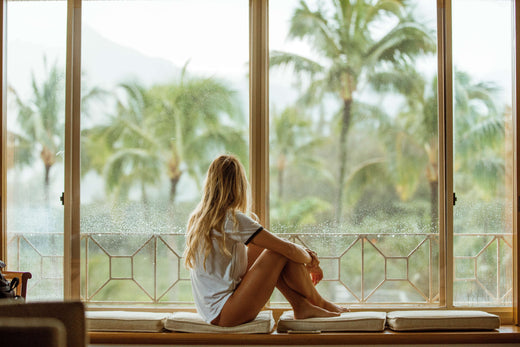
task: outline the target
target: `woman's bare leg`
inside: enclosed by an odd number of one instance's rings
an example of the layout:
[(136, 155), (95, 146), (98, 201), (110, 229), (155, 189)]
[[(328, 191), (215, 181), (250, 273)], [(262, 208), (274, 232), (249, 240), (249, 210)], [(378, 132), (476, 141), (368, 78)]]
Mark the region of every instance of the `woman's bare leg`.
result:
[(280, 278), (277, 283), (276, 288), (280, 290), (280, 291), (288, 301), (293, 309), (295, 319), (301, 319), (313, 317), (327, 317), (336, 316), (340, 314), (338, 313), (329, 311), (318, 306), (312, 304), (304, 297), (300, 294), (291, 289), (285, 282), (283, 278)]
[[(320, 307), (332, 312), (345, 312), (349, 311), (348, 309), (334, 304), (324, 299), (320, 296), (311, 280), (308, 272), (304, 265), (288, 261), (289, 267), (284, 267), (282, 274), (283, 277), (289, 277), (288, 280), (292, 283), (292, 287), (286, 285), (282, 287), (281, 285), (282, 281), (278, 281), (276, 286), (293, 307), (294, 306), (289, 297), (295, 297), (287, 290), (294, 291), (292, 288), (301, 296), (308, 299), (312, 304)], [(253, 244), (248, 244), (248, 269), (252, 266), (264, 249)], [(301, 279), (301, 283), (294, 284), (295, 278), (297, 281)]]
[[(211, 323), (222, 326), (235, 326), (249, 321), (255, 318), (263, 307), (270, 297), (279, 279), (284, 268), (288, 262), (287, 258), (275, 252), (265, 250), (261, 254), (250, 268), (235, 291), (226, 302), (219, 316)], [(313, 305), (306, 308), (306, 317), (324, 316), (325, 314), (332, 315), (336, 314), (324, 310)]]
[(331, 312), (337, 312), (339, 313), (348, 311), (348, 309), (337, 305), (323, 298), (319, 293), (312, 282), (312, 281), (307, 270), (303, 264), (299, 264), (291, 261), (288, 261), (282, 272), (282, 277), (287, 285), (293, 290), (309, 300), (312, 304), (322, 308)]

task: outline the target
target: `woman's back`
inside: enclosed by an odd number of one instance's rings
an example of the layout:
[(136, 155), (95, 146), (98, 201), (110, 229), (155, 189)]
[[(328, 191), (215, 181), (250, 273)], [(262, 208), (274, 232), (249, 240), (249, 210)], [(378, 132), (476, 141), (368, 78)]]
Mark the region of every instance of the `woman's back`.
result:
[(213, 229), (211, 233), (211, 250), (204, 262), (204, 252), (201, 248), (196, 252), (194, 266), (191, 270), (192, 289), (195, 302), (198, 311), (207, 322), (211, 322), (220, 312), (224, 304), (240, 282), (247, 270), (247, 243), (257, 233), (264, 228), (242, 212), (236, 211), (235, 214), (228, 212), (224, 225), (225, 241), (225, 246), (231, 255), (225, 254), (221, 247), (220, 240), (223, 234)]

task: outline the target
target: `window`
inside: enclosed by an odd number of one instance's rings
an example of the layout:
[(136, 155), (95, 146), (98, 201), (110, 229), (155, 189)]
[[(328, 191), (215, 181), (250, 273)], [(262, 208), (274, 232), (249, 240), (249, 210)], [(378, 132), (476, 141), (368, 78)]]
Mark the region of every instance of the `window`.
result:
[[(47, 281), (54, 283), (56, 297), (78, 297), (92, 305), (166, 305), (191, 303), (189, 276), (183, 267), (184, 228), (189, 214), (200, 198), (200, 188), (209, 162), (218, 152), (234, 152), (250, 170), (256, 207), (269, 206), (262, 218), (271, 231), (317, 250), (326, 276), (319, 289), (332, 300), (356, 306), (444, 307), (469, 306), (511, 309), (513, 304), (513, 206), (515, 170), (513, 112), (517, 100), (513, 96), (513, 0), (418, 0), (385, 6), (375, 1), (358, 1), (357, 5), (331, 0), (278, 1), (204, 0), (158, 0), (116, 1), (81, 1), (81, 17), (64, 1), (8, 1), (7, 26), (7, 109), (3, 143), (6, 226), (1, 239), (6, 246), (8, 266), (33, 272), (29, 299), (50, 299)], [(23, 117), (38, 113), (38, 90), (58, 80), (53, 92), (56, 100), (51, 140), (33, 140)], [(81, 73), (64, 74), (80, 62), (77, 56), (66, 58), (67, 20), (70, 28), (80, 20), (81, 36), (68, 37), (73, 46), (81, 38)], [(54, 144), (48, 186), (44, 182), (44, 148), (49, 142)], [(66, 110), (65, 99), (80, 85), (80, 96), (71, 99), (76, 111)], [(269, 71), (254, 68), (269, 47)], [(72, 128), (77, 130), (80, 146), (65, 145)], [(49, 28), (37, 23), (47, 12), (57, 18)], [(79, 214), (64, 213), (58, 197), (64, 192), (65, 208), (78, 207)], [(80, 158), (80, 165), (67, 170), (70, 159), (64, 152)], [(256, 126), (261, 117), (269, 117), (268, 132)], [(285, 305), (280, 293), (275, 293), (271, 305)], [(30, 55), (16, 47), (22, 42), (32, 50)], [(268, 41), (255, 36), (255, 29), (268, 35)], [(269, 104), (254, 108), (268, 95)], [(74, 283), (72, 291), (64, 290), (64, 283)], [(76, 116), (81, 122), (64, 125)], [(269, 147), (269, 158), (261, 155)], [(73, 177), (71, 185), (61, 183)]]
[[(190, 213), (200, 199), (200, 190), (208, 165), (217, 154), (226, 151), (237, 154), (247, 167), (248, 91), (248, 3), (243, 1), (229, 1), (223, 4), (212, 1), (93, 1), (84, 3), (82, 9), (82, 159), (81, 201), (82, 299), (91, 303), (135, 302), (159, 304), (192, 301), (189, 274), (184, 270), (183, 255), (185, 226)], [(218, 14), (230, 16), (225, 25)]]
[(457, 199), (453, 214), (454, 232), (454, 303), (461, 305), (489, 305), (506, 306), (512, 304), (512, 276), (513, 236), (512, 232), (513, 166), (513, 122), (512, 113), (514, 102), (512, 91), (513, 25), (512, 21), (513, 3), (509, 1), (485, 1), (471, 2), (458, 0), (453, 2), (453, 123), (454, 141), (453, 171), (454, 189)]
[(67, 7), (65, 2), (48, 1), (7, 1), (8, 18), (7, 23), (7, 87), (7, 111), (6, 115), (7, 131), (4, 154), (6, 158), (5, 178), (7, 186), (6, 224), (8, 256), (5, 260), (11, 268), (31, 269), (32, 274), (31, 295), (33, 299), (46, 300), (63, 298), (63, 208), (59, 199), (63, 190), (64, 171), (65, 77), (66, 53), (65, 55)]
[(270, 175), (271, 227), (319, 252), (326, 277), (319, 288), (335, 301), (355, 304), (392, 303), (439, 304), (438, 156), (438, 114), (436, 106), (436, 88), (437, 72), (436, 1), (415, 1), (405, 8), (378, 8), (370, 2), (343, 10), (337, 1), (285, 1), (270, 4), (270, 46), (271, 52), (270, 93)]

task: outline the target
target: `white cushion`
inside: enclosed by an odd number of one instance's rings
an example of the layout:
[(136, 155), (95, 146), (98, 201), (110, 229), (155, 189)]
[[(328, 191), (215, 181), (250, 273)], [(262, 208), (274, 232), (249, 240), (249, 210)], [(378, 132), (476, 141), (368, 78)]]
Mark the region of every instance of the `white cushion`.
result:
[(272, 311), (261, 311), (254, 320), (234, 327), (222, 327), (206, 323), (200, 316), (199, 314), (191, 312), (175, 312), (170, 315), (165, 322), (165, 328), (168, 330), (180, 332), (203, 333), (222, 333), (233, 334), (240, 333), (244, 334), (265, 333), (270, 333), (274, 327), (274, 320), (272, 315)]
[(500, 327), (500, 320), (499, 316), (480, 311), (466, 310), (423, 310), (421, 311), (398, 311), (388, 312), (387, 317), (387, 322), (390, 329), (397, 331), (415, 331), (438, 330), (492, 330)]
[(282, 314), (278, 323), (277, 332), (314, 332), (353, 331), (383, 331), (385, 328), (386, 312), (346, 312), (337, 317), (295, 319), (292, 311), (287, 311)]
[(163, 330), (164, 326), (164, 322), (169, 313), (143, 312), (119, 311), (86, 311), (87, 327), (89, 331), (111, 331), (134, 332), (159, 332)]

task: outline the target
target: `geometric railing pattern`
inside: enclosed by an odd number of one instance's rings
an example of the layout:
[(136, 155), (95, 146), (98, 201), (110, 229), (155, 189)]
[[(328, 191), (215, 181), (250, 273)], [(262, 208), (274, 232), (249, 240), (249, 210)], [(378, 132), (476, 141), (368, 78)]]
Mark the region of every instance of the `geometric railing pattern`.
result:
[(318, 251), (324, 274), (321, 291), (334, 301), (357, 304), (412, 304), (437, 305), (439, 301), (438, 279), (438, 234), (372, 234), (368, 233), (351, 235), (347, 234), (299, 234), (285, 235), (289, 240)]
[[(318, 286), (321, 293), (335, 302), (359, 305), (408, 305), (437, 306), (439, 302), (439, 253), (438, 234), (424, 233), (373, 234), (349, 234), (288, 233), (278, 235), (317, 251), (325, 277)], [(102, 233), (81, 233), (81, 297), (85, 302), (93, 304), (189, 304), (193, 303), (189, 273), (185, 268), (183, 256), (185, 237), (183, 233), (138, 234)], [(512, 234), (455, 234), (454, 277), (454, 299), (456, 304), (505, 306), (512, 304)], [(45, 300), (62, 296), (63, 236), (58, 233), (10, 233), (8, 243), (9, 268), (32, 271), (33, 277), (30, 283), (28, 300)], [(275, 292), (270, 302), (274, 305), (285, 302), (280, 293)], [(50, 289), (55, 288), (53, 295), (49, 296)]]
[(512, 303), (512, 291), (513, 257), (512, 234), (456, 234), (454, 240), (458, 241), (454, 258), (454, 304), (466, 305), (475, 302), (483, 302), (488, 305), (501, 306), (507, 303)]
[(82, 297), (85, 302), (96, 303), (124, 303), (128, 302), (137, 303), (167, 304), (192, 302), (189, 273), (184, 269), (182, 256), (184, 244), (184, 234), (156, 234), (152, 235), (132, 234), (104, 234), (82, 234), (82, 248), (84, 252), (82, 259)]
[(63, 233), (8, 233), (7, 247), (8, 249), (7, 266), (11, 270), (31, 271), (32, 277), (28, 284), (29, 289), (27, 295), (28, 300), (34, 299), (41, 300), (58, 300), (63, 298)]

